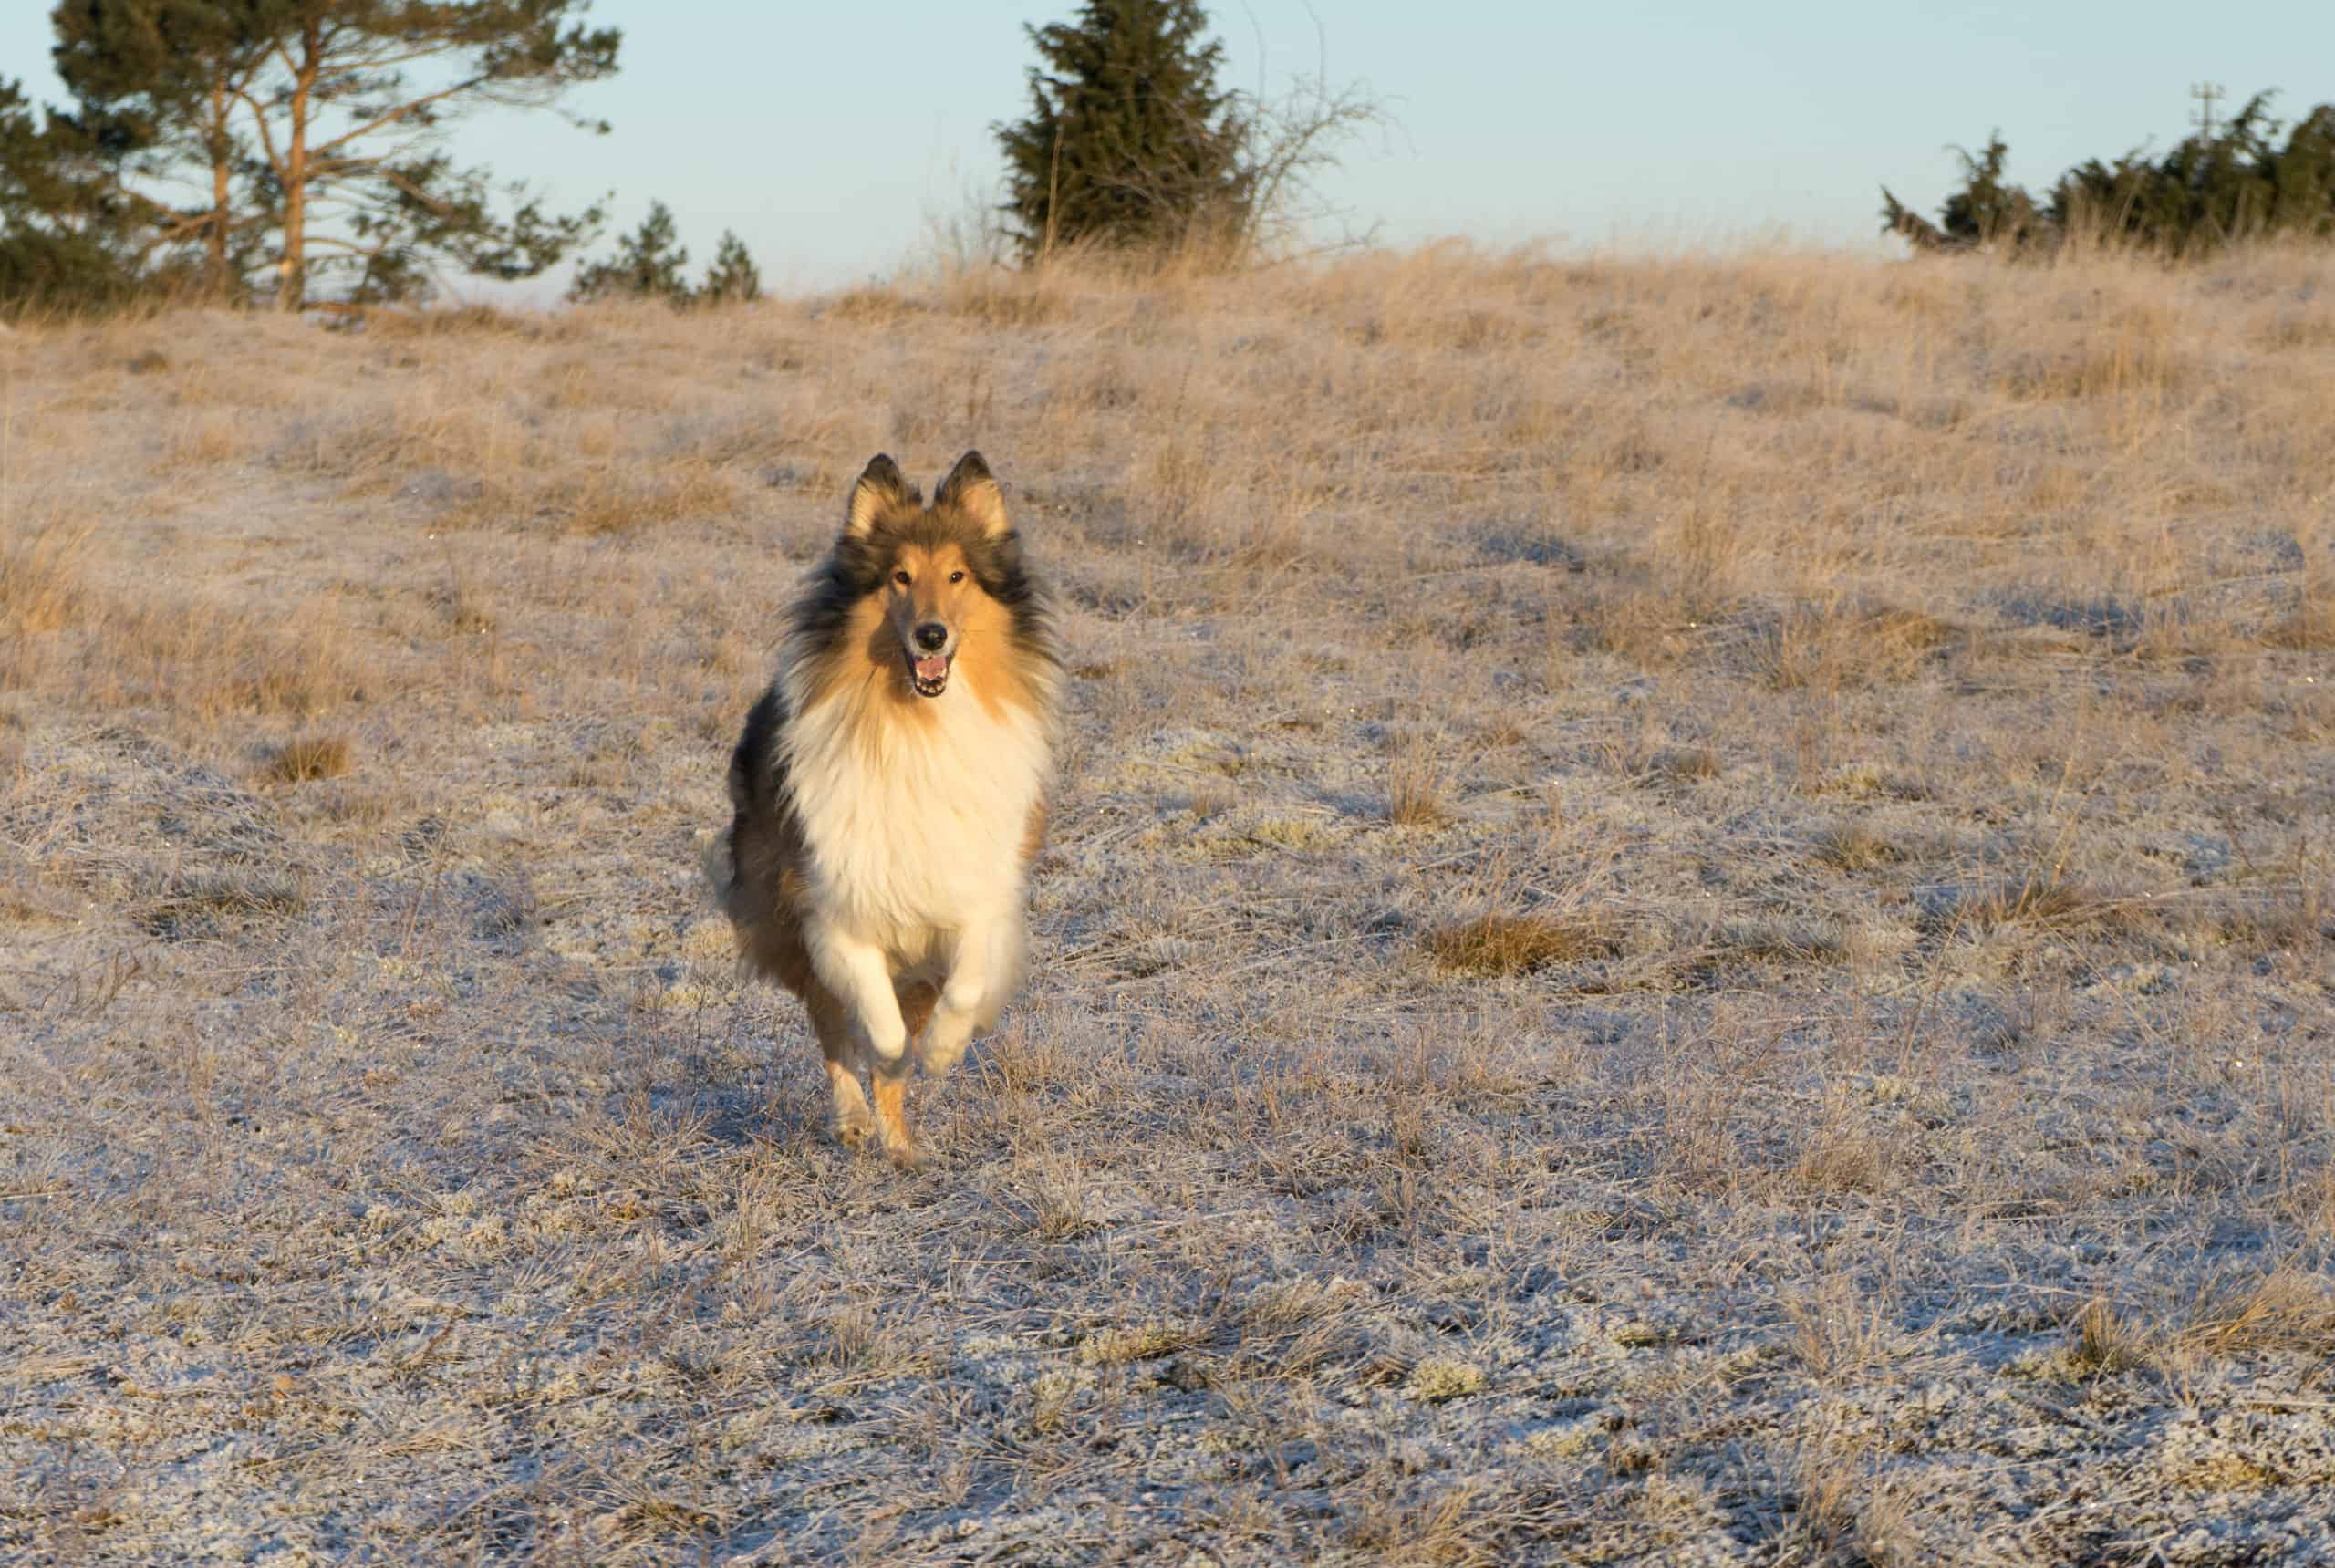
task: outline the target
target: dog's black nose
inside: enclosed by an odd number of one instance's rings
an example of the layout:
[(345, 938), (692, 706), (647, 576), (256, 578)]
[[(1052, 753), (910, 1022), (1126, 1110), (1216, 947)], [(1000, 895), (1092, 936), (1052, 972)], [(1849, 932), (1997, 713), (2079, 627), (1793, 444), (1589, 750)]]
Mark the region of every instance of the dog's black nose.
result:
[(949, 630), (945, 624), (938, 622), (926, 622), (916, 627), (913, 633), (915, 642), (921, 649), (929, 652), (937, 652), (946, 645), (949, 639)]

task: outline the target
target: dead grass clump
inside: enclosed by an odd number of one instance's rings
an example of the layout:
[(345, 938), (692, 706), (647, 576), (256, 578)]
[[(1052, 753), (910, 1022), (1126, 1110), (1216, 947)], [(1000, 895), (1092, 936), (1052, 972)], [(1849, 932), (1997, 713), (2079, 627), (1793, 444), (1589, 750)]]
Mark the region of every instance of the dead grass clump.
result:
[(1958, 640), (1959, 629), (1928, 614), (1905, 608), (1803, 604), (1756, 626), (1751, 644), (1755, 665), (1765, 683), (1778, 690), (1853, 688), (1911, 680), (1937, 653)]
[(2005, 880), (1931, 889), (1916, 924), (1932, 934), (1956, 930), (1982, 933), (2006, 928), (2060, 932), (2134, 927), (2145, 923), (2146, 905), (2089, 887), (2064, 876), (2055, 868)]
[(291, 784), (305, 783), (341, 776), (350, 770), (352, 751), (347, 738), (337, 735), (299, 737), (273, 751), (265, 765), (266, 775), (277, 781)]
[(882, 286), (865, 286), (848, 290), (826, 302), (818, 317), (856, 326), (888, 327), (901, 325), (929, 312), (929, 307), (920, 301), (908, 297), (895, 288)]
[(234, 462), (246, 455), (249, 447), (243, 423), (232, 416), (208, 415), (190, 424), (173, 438), (165, 458), (167, 465), (175, 468), (201, 468)]
[(1450, 819), (1447, 775), (1430, 746), (1417, 738), (1406, 738), (1390, 745), (1386, 767), (1387, 818), (1396, 826), (1425, 828), (1441, 826)]
[[(1605, 653), (1643, 670), (1656, 670), (1674, 665), (1691, 646), (1689, 625), (1671, 596), (1652, 590), (1605, 587), (1567, 601), (1572, 625), (1568, 651)], [(1562, 685), (1561, 671), (1551, 678)]]
[(2257, 954), (2276, 950), (2307, 950), (2321, 942), (2335, 942), (2335, 890), (2315, 866), (2306, 861), (2299, 867), (2299, 879), (2287, 884), (2232, 890), (2220, 897), (2187, 904), (2182, 909), (2185, 926)]
[(2251, 1352), (2292, 1351), (2323, 1356), (2335, 1347), (2335, 1290), (2325, 1278), (2283, 1262), (2257, 1281), (2210, 1293), (2197, 1306), (2190, 1323), (2177, 1334), (2182, 1347), (2222, 1356)]
[(1021, 1194), (1026, 1206), (1029, 1231), (1040, 1241), (1052, 1243), (1068, 1241), (1095, 1228), (1087, 1208), (1085, 1184), (1077, 1161), (1065, 1158), (1042, 1158), (1033, 1161)]
[(1793, 1166), (1792, 1178), (1799, 1186), (1811, 1192), (1832, 1195), (1878, 1194), (1888, 1189), (1892, 1155), (1888, 1145), (1869, 1127), (1835, 1123), (1820, 1127), (1808, 1140)]
[(1868, 823), (1858, 819), (1819, 833), (1811, 846), (1817, 859), (1823, 864), (1851, 874), (1866, 872), (1901, 862), (1907, 857), (1904, 847)]
[(175, 876), (143, 906), (135, 919), (139, 928), (162, 940), (177, 940), (220, 935), (227, 920), (292, 914), (302, 909), (306, 898), (296, 883), (254, 873)]
[(2335, 593), (2325, 582), (2306, 582), (2288, 609), (2264, 628), (2259, 640), (2267, 647), (2297, 652), (2324, 652), (2335, 649)]
[(1781, 1304), (1793, 1331), (1790, 1347), (1810, 1376), (1821, 1382), (1853, 1377), (1894, 1357), (1900, 1350), (1901, 1337), (1889, 1314), (1885, 1299), (1861, 1290), (1855, 1281), (1840, 1274), (1827, 1274), (1812, 1288), (1787, 1293)]
[(87, 597), (78, 564), (95, 530), (90, 527), (47, 524), (0, 540), (0, 626), (12, 637), (59, 630), (78, 621)]
[(1439, 966), (1458, 973), (1476, 977), (1510, 976), (1529, 973), (1551, 965), (1613, 957), (1619, 948), (1611, 936), (1592, 923), (1536, 914), (1510, 915), (1490, 913), (1430, 932), (1422, 939), (1422, 946)]
[(1025, 328), (1061, 320), (1069, 314), (1073, 304), (1066, 291), (1043, 270), (1012, 272), (1003, 268), (964, 272), (949, 280), (940, 292), (941, 307), (950, 314), (1000, 329)]
[(638, 481), (586, 485), (560, 520), (568, 531), (587, 535), (609, 535), (671, 524), (688, 517), (723, 514), (734, 508), (738, 498), (734, 485), (723, 476), (694, 467), (677, 475), (649, 476)]
[(620, 535), (693, 519), (723, 516), (736, 510), (741, 497), (735, 481), (708, 466), (693, 463), (641, 474), (614, 466), (530, 483), (502, 481), (489, 485), (486, 493), (445, 519), (450, 527), (530, 520), (549, 522), (564, 532), (588, 536)]
[(2096, 1296), (2083, 1306), (2073, 1320), (2071, 1339), (2064, 1355), (2064, 1367), (2069, 1376), (2080, 1380), (2145, 1367), (2151, 1359), (2144, 1331), (2104, 1298)]
[(1647, 761), (1646, 773), (1653, 777), (1688, 783), (1697, 783), (1718, 777), (1721, 771), (1720, 760), (1713, 749), (1705, 745), (1665, 747), (1655, 752)]

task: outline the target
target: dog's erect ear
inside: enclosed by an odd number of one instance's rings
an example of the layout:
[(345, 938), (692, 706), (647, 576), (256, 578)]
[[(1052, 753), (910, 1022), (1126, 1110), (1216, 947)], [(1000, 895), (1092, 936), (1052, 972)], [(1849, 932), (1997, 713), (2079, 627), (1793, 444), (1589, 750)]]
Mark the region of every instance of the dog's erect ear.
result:
[(1000, 488), (978, 451), (967, 451), (936, 492), (935, 504), (951, 506), (975, 523), (988, 537), (999, 537), (1012, 531)]
[(899, 505), (920, 505), (920, 496), (906, 483), (898, 467), (887, 454), (879, 454), (872, 459), (855, 484), (849, 499), (845, 534), (846, 537), (865, 536), (887, 511)]

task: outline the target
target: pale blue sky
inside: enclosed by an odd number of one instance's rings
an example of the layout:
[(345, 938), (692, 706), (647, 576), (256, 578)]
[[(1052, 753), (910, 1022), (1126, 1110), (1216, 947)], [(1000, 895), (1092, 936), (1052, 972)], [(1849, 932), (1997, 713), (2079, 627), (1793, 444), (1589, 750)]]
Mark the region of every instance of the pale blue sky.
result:
[[(2044, 183), (2070, 162), (2185, 134), (2193, 79), (2219, 80), (2235, 99), (2274, 86), (2288, 114), (2335, 96), (2335, 2), (2251, 5), (2220, 27), (2213, 6), (2141, 0), (2036, 0), (2031, 4), (1698, 0), (1599, 5), (1316, 0), (1333, 78), (1362, 78), (1396, 102), (1402, 125), (1384, 142), (1358, 146), (1327, 193), (1394, 244), (1458, 234), (1497, 244), (1549, 236), (1571, 246), (1725, 242), (1776, 232), (1823, 244), (1872, 244), (1880, 182), (1927, 211), (1955, 173), (1946, 142), (1976, 144), (2001, 125), (2019, 179)], [(721, 0), (598, 0), (593, 18), (625, 30), (620, 76), (576, 96), (575, 107), (614, 122), (605, 140), (524, 116), (475, 123), (463, 150), (576, 205), (613, 188), (617, 223), (628, 227), (656, 196), (671, 205), (697, 264), (726, 225), (743, 234), (773, 285), (823, 286), (890, 270), (917, 247), (927, 215), (959, 209), (966, 184), (993, 181), (998, 165), (988, 125), (1023, 110), (1024, 22), (1066, 16), (1076, 0), (913, 0), (846, 6)], [(1299, 0), (1250, 0), (1211, 6), (1238, 84), (1276, 86), (1315, 65), (1314, 17)], [(0, 70), (49, 93), (46, 4), (0, 4)]]

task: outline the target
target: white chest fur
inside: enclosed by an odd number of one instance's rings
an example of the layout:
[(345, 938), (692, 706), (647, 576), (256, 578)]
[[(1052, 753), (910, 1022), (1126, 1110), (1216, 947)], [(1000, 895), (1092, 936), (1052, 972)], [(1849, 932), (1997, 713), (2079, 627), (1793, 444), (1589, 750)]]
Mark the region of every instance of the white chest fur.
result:
[(947, 692), (929, 701), (935, 712), (902, 711), (888, 693), (859, 686), (823, 694), (807, 709), (796, 705), (786, 745), (787, 772), (823, 915), (854, 934), (913, 962), (946, 933), (1019, 915), (1022, 895), (1021, 845), (1048, 764), (1046, 736), (1039, 720), (1011, 705), (994, 712), (983, 704), (960, 669)]

